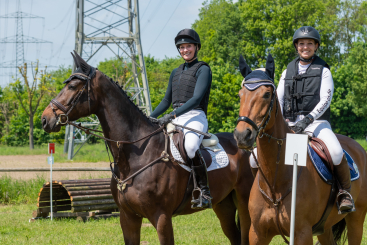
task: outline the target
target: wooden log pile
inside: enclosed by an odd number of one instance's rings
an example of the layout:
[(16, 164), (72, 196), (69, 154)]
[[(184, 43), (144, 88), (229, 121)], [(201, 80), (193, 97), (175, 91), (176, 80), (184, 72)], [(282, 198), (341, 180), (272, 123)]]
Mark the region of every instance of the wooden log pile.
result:
[[(102, 217), (103, 218), (114, 216), (118, 216), (118, 214), (112, 214), (112, 212), (118, 212), (118, 208), (114, 201), (110, 188), (111, 181), (110, 177), (105, 179), (93, 179), (71, 180), (56, 180), (52, 182), (53, 202), (52, 201), (53, 213), (53, 217), (57, 218), (66, 217), (76, 217), (80, 220), (87, 220), (91, 217), (97, 219)], [(50, 206), (50, 182), (46, 182), (42, 187), (38, 195), (37, 206), (39, 208), (32, 213), (33, 220), (50, 216), (51, 207)], [(101, 215), (101, 217), (96, 217)]]

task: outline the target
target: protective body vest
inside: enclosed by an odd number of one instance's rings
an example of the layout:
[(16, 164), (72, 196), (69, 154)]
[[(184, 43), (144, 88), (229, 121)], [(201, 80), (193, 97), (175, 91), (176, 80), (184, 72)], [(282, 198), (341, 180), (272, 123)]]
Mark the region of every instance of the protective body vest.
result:
[[(186, 70), (184, 70), (185, 63), (180, 65), (176, 71), (172, 81), (172, 104), (174, 108), (180, 107), (190, 99), (193, 97), (194, 92), (197, 80), (196, 75), (199, 68), (204, 65), (211, 67), (206, 63), (201, 61)], [(210, 92), (210, 85), (201, 101), (198, 107), (194, 108), (195, 109), (203, 110), (207, 115), (207, 110)], [(211, 80), (210, 83), (211, 85)]]
[[(316, 106), (320, 101), (320, 91), (323, 68), (325, 67), (329, 68), (328, 64), (323, 60), (316, 55), (315, 58), (304, 74), (298, 74), (298, 70), (299, 58), (295, 59), (288, 64), (286, 73), (285, 78), (285, 85), (284, 104), (283, 113), (285, 118), (295, 122), (297, 115), (306, 115), (310, 113)], [(325, 120), (330, 121), (330, 106), (318, 120)]]

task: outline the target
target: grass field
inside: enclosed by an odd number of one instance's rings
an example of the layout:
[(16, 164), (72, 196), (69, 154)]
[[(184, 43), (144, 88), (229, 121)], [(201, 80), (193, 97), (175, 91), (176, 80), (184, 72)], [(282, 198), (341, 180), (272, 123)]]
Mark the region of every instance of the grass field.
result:
[[(0, 206), (0, 213), (1, 217), (0, 228), (0, 244), (71, 244), (75, 245), (80, 244), (123, 244), (123, 237), (119, 223), (119, 218), (111, 218), (107, 220), (101, 220), (91, 221), (84, 223), (73, 219), (51, 220), (38, 220), (32, 224), (28, 221), (31, 216), (32, 210), (36, 209), (35, 205), (29, 204), (25, 205), (4, 206)], [(229, 242), (221, 230), (219, 222), (212, 210), (207, 210), (192, 215), (182, 216), (178, 216), (173, 219), (175, 239), (175, 244), (198, 244), (202, 245), (225, 244), (229, 244)], [(155, 228), (151, 226), (148, 220), (144, 219), (141, 231), (141, 244), (159, 244), (158, 237)], [(276, 237), (271, 244), (278, 245), (282, 244), (280, 237)]]

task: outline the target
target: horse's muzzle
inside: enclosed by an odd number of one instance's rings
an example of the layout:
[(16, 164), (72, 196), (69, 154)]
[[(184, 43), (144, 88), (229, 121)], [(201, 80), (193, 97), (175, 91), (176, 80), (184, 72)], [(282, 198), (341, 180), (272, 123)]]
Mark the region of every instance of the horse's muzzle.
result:
[(51, 110), (51, 109), (46, 108), (41, 117), (42, 128), (48, 133), (55, 132), (59, 132), (61, 128), (61, 125), (57, 125), (57, 119), (53, 114)]
[(237, 130), (237, 127), (234, 131), (234, 137), (237, 142), (237, 146), (241, 149), (245, 149), (247, 150), (251, 149), (256, 139), (256, 132), (253, 132), (256, 130), (252, 130), (248, 128), (242, 131)]

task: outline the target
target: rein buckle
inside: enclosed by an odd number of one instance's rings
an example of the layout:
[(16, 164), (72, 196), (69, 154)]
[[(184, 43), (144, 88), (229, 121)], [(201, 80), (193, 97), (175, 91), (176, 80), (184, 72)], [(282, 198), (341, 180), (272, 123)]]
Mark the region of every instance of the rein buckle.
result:
[(163, 161), (168, 162), (169, 160), (168, 156), (169, 158), (169, 154), (165, 151), (164, 150), (161, 154), (161, 156), (165, 156), (162, 158)]

